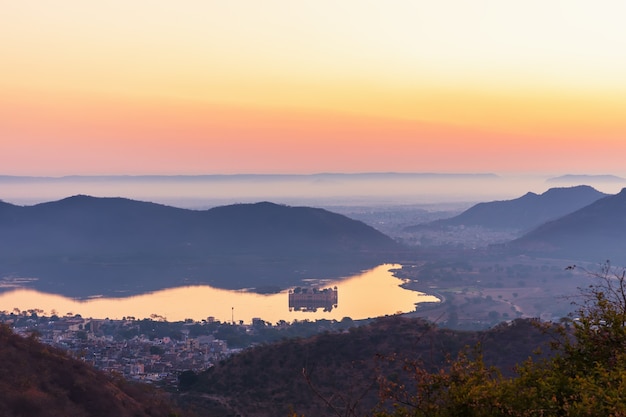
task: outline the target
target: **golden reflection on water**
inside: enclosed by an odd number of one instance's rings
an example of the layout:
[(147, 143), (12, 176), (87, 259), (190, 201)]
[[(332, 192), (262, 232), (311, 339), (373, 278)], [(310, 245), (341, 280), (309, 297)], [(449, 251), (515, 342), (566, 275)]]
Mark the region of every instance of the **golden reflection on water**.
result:
[(157, 315), (165, 318), (169, 321), (180, 321), (187, 318), (201, 320), (211, 316), (220, 321), (227, 322), (232, 320), (250, 323), (253, 318), (259, 318), (272, 323), (280, 321), (331, 319), (340, 320), (345, 317), (360, 319), (413, 311), (417, 302), (438, 302), (436, 297), (405, 289), (399, 286), (404, 282), (393, 276), (392, 270), (401, 267), (396, 264), (384, 264), (355, 276), (339, 280), (323, 282), (322, 288), (338, 287), (338, 305), (329, 312), (324, 312), (321, 308), (314, 312), (289, 311), (288, 300), (288, 291), (269, 295), (262, 295), (241, 291), (224, 290), (206, 286), (193, 286), (173, 288), (126, 298), (97, 298), (86, 300), (78, 300), (26, 289), (20, 289), (0, 294), (0, 309), (10, 312), (17, 308), (21, 310), (39, 309), (50, 315), (54, 310), (59, 316), (79, 314), (86, 318), (102, 318), (119, 319), (130, 316), (140, 319)]

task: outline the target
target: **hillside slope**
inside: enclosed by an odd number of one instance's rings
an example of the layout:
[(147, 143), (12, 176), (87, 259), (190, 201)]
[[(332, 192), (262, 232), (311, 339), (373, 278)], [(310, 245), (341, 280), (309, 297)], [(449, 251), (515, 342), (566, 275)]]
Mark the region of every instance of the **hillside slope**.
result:
[[(294, 414), (312, 416), (351, 415), (366, 415), (378, 402), (378, 380), (380, 376), (399, 378), (408, 374), (402, 369), (405, 359), (420, 361), (425, 368), (432, 370), (445, 366), (447, 355), (453, 357), (466, 346), (473, 346), (480, 341), (486, 359), (489, 363), (499, 367), (507, 374), (512, 374), (513, 366), (527, 359), (537, 347), (546, 345), (550, 338), (529, 321), (518, 320), (486, 332), (464, 332), (440, 329), (423, 320), (394, 316), (378, 319), (369, 325), (353, 328), (349, 332), (321, 334), (312, 338), (291, 340), (247, 350), (230, 358), (199, 376), (186, 395), (188, 400), (195, 395), (200, 402), (204, 398), (218, 399), (231, 410), (250, 417), (265, 417)], [(340, 414), (331, 411), (320, 397), (330, 401)], [(346, 413), (347, 407), (353, 407), (354, 414)]]
[(553, 219), (557, 218), (577, 210), (590, 204), (607, 195), (589, 186), (582, 185), (568, 188), (552, 188), (541, 194), (530, 192), (521, 197), (511, 200), (487, 202), (476, 204), (462, 213), (452, 218), (439, 220), (423, 225), (412, 226), (406, 229), (407, 231), (416, 230), (426, 227), (431, 228), (437, 228), (453, 226), (479, 226), (491, 229), (504, 229), (527, 230)]
[(266, 286), (298, 285), (302, 278), (338, 277), (370, 267), (399, 247), (392, 239), (361, 222), (325, 210), (306, 207), (289, 207), (270, 203), (242, 204), (220, 207), (202, 211), (188, 210), (119, 198), (97, 198), (86, 196), (74, 196), (63, 200), (24, 207), (5, 204), (0, 207), (0, 277), (37, 277), (33, 284), (37, 288), (73, 296), (108, 294), (114, 289), (132, 293), (186, 284), (204, 284), (233, 289)]
[(173, 410), (162, 394), (147, 386), (132, 385), (121, 381), (117, 381), (79, 361), (69, 357), (62, 351), (42, 344), (33, 338), (23, 338), (12, 333), (6, 325), (0, 323), (0, 405), (0, 416), (55, 417), (61, 416), (84, 417), (164, 417), (174, 415)]
[(534, 253), (598, 262), (602, 262), (608, 259), (616, 265), (626, 265), (626, 188), (616, 195), (605, 197), (590, 205), (565, 216), (542, 225), (507, 245), (513, 250)]

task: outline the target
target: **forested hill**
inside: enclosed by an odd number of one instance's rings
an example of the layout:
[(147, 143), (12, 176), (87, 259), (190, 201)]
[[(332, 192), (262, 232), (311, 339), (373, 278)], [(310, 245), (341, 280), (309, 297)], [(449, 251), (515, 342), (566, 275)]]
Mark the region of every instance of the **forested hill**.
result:
[(552, 188), (541, 194), (530, 192), (521, 197), (511, 200), (497, 201), (480, 203), (473, 206), (457, 216), (447, 219), (443, 219), (430, 223), (407, 228), (408, 230), (423, 228), (437, 228), (451, 226), (479, 226), (491, 229), (504, 229), (527, 230), (575, 211), (596, 201), (606, 195), (589, 186), (582, 185), (568, 188)]
[(166, 398), (151, 387), (135, 385), (112, 378), (82, 362), (69, 357), (62, 351), (39, 342), (34, 338), (23, 338), (12, 333), (6, 325), (0, 323), (0, 416), (53, 417), (63, 416), (82, 417), (163, 417), (175, 415), (173, 409)]
[[(352, 328), (347, 332), (322, 334), (306, 339), (293, 339), (244, 351), (194, 378), (190, 377), (183, 387), (201, 403), (207, 395), (226, 404), (230, 412), (259, 417), (296, 414), (310, 416), (355, 415), (368, 415), (379, 399), (378, 380), (380, 375), (391, 376), (396, 382), (410, 376), (403, 368), (406, 359), (417, 361), (425, 370), (430, 371), (445, 367), (448, 355), (453, 358), (467, 346), (481, 345), (487, 362), (502, 369), (505, 374), (512, 374), (514, 365), (526, 361), (539, 346), (546, 347), (551, 337), (541, 331), (528, 320), (518, 320), (485, 332), (465, 332), (440, 329), (425, 321), (394, 316), (378, 319), (368, 325)], [(330, 400), (341, 414), (335, 413), (326, 406), (324, 399)], [(350, 406), (356, 407), (351, 415), (348, 411)]]
[(105, 294), (117, 290), (136, 292), (193, 283), (203, 283), (226, 288), (241, 288), (298, 285), (302, 278), (339, 277), (374, 266), (400, 248), (392, 239), (361, 222), (321, 209), (306, 207), (290, 207), (266, 202), (254, 204), (240, 204), (199, 211), (183, 209), (120, 198), (98, 198), (86, 196), (75, 196), (58, 201), (23, 207), (3, 203), (0, 207), (0, 270), (0, 276), (35, 277), (38, 288), (75, 296)]
[(526, 253), (541, 254), (545, 256), (558, 256), (573, 259), (581, 259), (601, 263), (608, 259), (616, 265), (626, 265), (626, 188), (617, 194), (603, 198), (590, 205), (563, 217), (547, 223), (535, 229), (509, 244), (512, 249)]

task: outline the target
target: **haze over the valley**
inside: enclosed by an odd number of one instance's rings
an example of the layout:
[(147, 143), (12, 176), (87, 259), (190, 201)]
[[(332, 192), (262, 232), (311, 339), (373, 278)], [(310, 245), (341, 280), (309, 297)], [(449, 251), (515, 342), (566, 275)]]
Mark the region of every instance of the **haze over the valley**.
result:
[(253, 417), (300, 416), (626, 416), (626, 304), (626, 0), (386, 0), (192, 0), (0, 1), (0, 415), (9, 417), (230, 416)]
[(271, 174), (209, 175), (95, 176), (40, 177), (34, 176), (0, 176), (0, 200), (21, 205), (27, 205), (56, 200), (79, 194), (101, 197), (122, 197), (165, 204), (180, 207), (197, 209), (235, 203), (269, 201), (292, 205), (303, 205), (327, 207), (338, 206), (385, 206), (422, 205), (434, 209), (454, 206), (466, 208), (469, 204), (488, 201), (513, 199), (529, 192), (542, 193), (551, 187), (563, 187), (586, 184), (606, 193), (618, 193), (626, 184), (626, 179), (616, 176), (608, 178), (590, 175), (570, 177), (542, 174), (511, 175), (492, 173), (389, 173), (352, 174), (330, 173), (287, 175)]

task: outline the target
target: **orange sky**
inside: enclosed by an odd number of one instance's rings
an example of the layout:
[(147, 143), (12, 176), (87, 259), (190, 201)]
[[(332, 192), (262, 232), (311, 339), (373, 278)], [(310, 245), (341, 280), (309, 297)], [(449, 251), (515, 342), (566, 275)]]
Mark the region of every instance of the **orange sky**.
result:
[(214, 2), (190, 1), (182, 5), (163, 0), (88, 2), (73, 0), (56, 3), (28, 1), (0, 5), (3, 22), (0, 33), (0, 175), (268, 173), (357, 172), (369, 171), (611, 173), (624, 175), (623, 158), (626, 148), (626, 33), (622, 28), (626, 5), (610, 0), (596, 5), (580, 0), (545, 2), (460, 1), (392, 1), (383, 3), (363, 0), (291, 2), (287, 0)]

